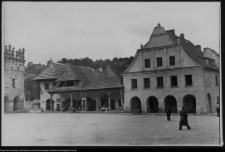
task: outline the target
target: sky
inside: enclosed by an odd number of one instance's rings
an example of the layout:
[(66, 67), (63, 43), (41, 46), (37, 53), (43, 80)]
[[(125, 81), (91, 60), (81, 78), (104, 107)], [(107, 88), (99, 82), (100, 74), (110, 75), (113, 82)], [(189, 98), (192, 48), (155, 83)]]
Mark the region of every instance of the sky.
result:
[(134, 56), (140, 45), (147, 43), (154, 28), (159, 23), (167, 30), (174, 29), (177, 36), (184, 33), (186, 39), (191, 41), (195, 45), (201, 45), (202, 49), (208, 47), (220, 53), (220, 2), (3, 2), (2, 6), (5, 13), (2, 13), (2, 33), (6, 32), (2, 36), (2, 43), (6, 45), (10, 45), (17, 50), (25, 48), (25, 66), (29, 62), (45, 64), (51, 58), (55, 63), (63, 58), (69, 59), (90, 57), (94, 62), (97, 59), (109, 59)]

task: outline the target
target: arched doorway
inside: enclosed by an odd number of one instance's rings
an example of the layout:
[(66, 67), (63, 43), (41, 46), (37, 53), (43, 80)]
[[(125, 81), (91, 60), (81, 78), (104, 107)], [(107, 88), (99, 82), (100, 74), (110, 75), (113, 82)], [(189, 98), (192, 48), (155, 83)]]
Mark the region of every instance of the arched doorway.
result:
[(147, 112), (150, 113), (158, 113), (159, 108), (158, 103), (158, 99), (156, 97), (152, 96), (147, 99), (147, 104), (146, 102), (147, 106)]
[(164, 101), (165, 105), (164, 105), (166, 109), (167, 105), (168, 107), (169, 105), (172, 110), (172, 113), (177, 113), (177, 102), (175, 97), (170, 95), (166, 97)]
[(18, 110), (19, 108), (19, 97), (17, 95), (14, 99), (14, 111)]
[(188, 113), (196, 113), (196, 98), (192, 95), (186, 95), (183, 99), (183, 104), (185, 108)]
[[(51, 103), (51, 100), (49, 99), (47, 99), (46, 102), (46, 110), (51, 110), (51, 105), (50, 107)], [(54, 100), (52, 100), (52, 106), (52, 110), (54, 110)]]
[(209, 112), (212, 112), (212, 106), (211, 95), (208, 93), (207, 95), (209, 108)]
[(132, 99), (131, 97), (130, 104), (130, 110), (132, 111), (134, 109), (141, 109), (141, 100), (137, 97), (133, 97)]

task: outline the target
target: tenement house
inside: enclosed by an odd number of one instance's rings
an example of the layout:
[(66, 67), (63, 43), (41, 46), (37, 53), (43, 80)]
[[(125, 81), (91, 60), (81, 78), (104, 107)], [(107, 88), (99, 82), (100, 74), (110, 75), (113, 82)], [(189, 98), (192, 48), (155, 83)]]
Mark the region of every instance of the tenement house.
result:
[(90, 67), (76, 66), (73, 65), (56, 63), (52, 62), (47, 66), (48, 67), (33, 79), (33, 80), (38, 82), (40, 86), (40, 92), (41, 108), (45, 111), (63, 111), (66, 109), (70, 109), (73, 107), (78, 111), (97, 111), (102, 109), (115, 110), (119, 110), (123, 109), (123, 79), (121, 74), (125, 69), (125, 67), (118, 66), (114, 65), (108, 65), (104, 70), (94, 69)]
[(11, 45), (9, 45), (7, 49), (7, 46), (4, 47), (4, 111), (14, 111), (23, 110), (24, 108), (24, 74), (25, 68), (24, 66), (25, 62), (24, 53), (25, 51), (23, 47), (22, 51), (20, 48), (18, 51), (15, 51), (15, 48), (11, 48)]
[(203, 53), (200, 45), (195, 45), (190, 41), (185, 38), (184, 34), (180, 34), (180, 36), (175, 35), (175, 30), (170, 30), (166, 31), (159, 23), (154, 29), (149, 40), (145, 45), (141, 45), (141, 48), (137, 50), (133, 61), (127, 69), (123, 72), (124, 92), (125, 110), (130, 111), (142, 108), (142, 112), (150, 112), (157, 113), (160, 108), (164, 109), (168, 106), (172, 107), (172, 112), (176, 113), (180, 110), (182, 106), (185, 106), (187, 111), (191, 113), (215, 112), (215, 105), (219, 98), (219, 55), (213, 50), (209, 48), (205, 48)]

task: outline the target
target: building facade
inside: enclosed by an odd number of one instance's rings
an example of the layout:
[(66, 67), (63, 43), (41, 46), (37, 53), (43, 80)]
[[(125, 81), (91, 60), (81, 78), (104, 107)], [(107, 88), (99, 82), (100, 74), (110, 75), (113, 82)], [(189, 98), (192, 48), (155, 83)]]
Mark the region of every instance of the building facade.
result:
[(88, 67), (76, 66), (57, 63), (50, 63), (48, 67), (32, 80), (37, 81), (40, 86), (41, 91), (40, 94), (41, 108), (45, 111), (62, 111), (67, 108), (69, 109), (73, 107), (78, 111), (97, 111), (103, 108), (108, 108), (108, 110), (123, 110), (123, 87), (122, 76), (118, 74), (121, 73), (125, 70), (125, 68), (112, 65), (108, 65), (101, 73), (101, 70), (95, 69)]
[(159, 108), (165, 109), (168, 106), (172, 107), (172, 113), (177, 113), (184, 105), (189, 113), (208, 113), (215, 112), (216, 103), (219, 99), (219, 55), (214, 51), (206, 47), (202, 53), (201, 46), (192, 44), (190, 40), (185, 39), (184, 34), (180, 34), (180, 36), (176, 36), (174, 30), (170, 30), (166, 31), (159, 23), (154, 29), (149, 41), (145, 45), (141, 45), (141, 48), (137, 50), (133, 61), (123, 74), (125, 110), (130, 112), (134, 109), (142, 109), (142, 111), (147, 113), (150, 112), (155, 113), (159, 112)]
[[(25, 68), (24, 63), (25, 65), (25, 60), (24, 55), (25, 51), (24, 47), (22, 50), (20, 49), (17, 51), (13, 50), (16, 48), (11, 48), (11, 45), (9, 45), (7, 49), (7, 46), (4, 47), (4, 111), (14, 111), (23, 110), (24, 108), (24, 74)], [(14, 53), (15, 51), (15, 55)]]

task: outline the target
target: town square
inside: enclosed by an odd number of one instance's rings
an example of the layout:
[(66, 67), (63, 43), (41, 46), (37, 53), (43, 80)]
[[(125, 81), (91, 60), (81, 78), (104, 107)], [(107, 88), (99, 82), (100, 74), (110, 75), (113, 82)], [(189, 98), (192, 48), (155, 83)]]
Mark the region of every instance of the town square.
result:
[(204, 146), (214, 146), (219, 145), (219, 140), (220, 136), (219, 131), (219, 119), (216, 115), (206, 116), (189, 116), (189, 124), (192, 128), (191, 130), (187, 130), (187, 128), (183, 126), (182, 130), (178, 130), (179, 124), (179, 115), (171, 115), (171, 121), (167, 121), (165, 115), (141, 115), (106, 113), (30, 113), (20, 113), (18, 114), (8, 114), (4, 116), (4, 124), (2, 125), (4, 140), (1, 145), (8, 146), (12, 145), (17, 146), (136, 146)]
[(161, 3), (155, 2), (112, 2), (108, 3), (102, 2), (3, 2), (2, 29), (2, 53), (4, 64), (4, 71), (2, 75), (2, 128), (1, 136), (3, 146), (139, 146), (163, 146), (211, 146), (218, 147), (224, 144), (223, 140), (221, 83), (220, 2), (165, 2)]

